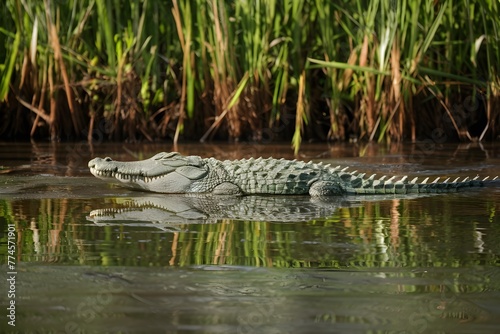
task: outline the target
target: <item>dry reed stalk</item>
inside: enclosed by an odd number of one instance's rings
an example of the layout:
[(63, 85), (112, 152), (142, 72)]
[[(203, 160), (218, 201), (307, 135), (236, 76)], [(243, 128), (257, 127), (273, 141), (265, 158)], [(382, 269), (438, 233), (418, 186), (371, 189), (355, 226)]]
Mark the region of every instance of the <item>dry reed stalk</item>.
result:
[(53, 70), (53, 62), (52, 58), (49, 58), (48, 74), (49, 90), (50, 111), (49, 115), (49, 128), (51, 140), (56, 140), (57, 136), (58, 138), (57, 124), (55, 123), (56, 119), (57, 107), (57, 102), (55, 96), (56, 93), (55, 88), (53, 76), (54, 75)]
[(82, 129), (81, 123), (76, 111), (73, 103), (74, 99), (67, 71), (62, 56), (61, 45), (60, 45), (56, 26), (53, 24), (50, 8), (50, 4), (48, 0), (45, 0), (45, 4), (47, 24), (49, 40), (51, 45), (54, 52), (54, 59), (58, 67), (63, 80), (64, 86), (64, 90), (66, 94), (66, 99), (70, 113), (73, 125), (74, 130), (76, 133), (80, 133)]
[(298, 90), (298, 95), (296, 109), (295, 129), (294, 136), (292, 140), (292, 147), (294, 150), (294, 154), (297, 155), (299, 151), (302, 138), (303, 127), (304, 119), (305, 119), (307, 110), (305, 93), (306, 79), (306, 73), (304, 69), (300, 75)]
[[(404, 102), (401, 95), (401, 85), (400, 56), (400, 49), (397, 41), (394, 41), (392, 46), (390, 59), (391, 69), (391, 78), (392, 84), (390, 85), (389, 100), (389, 108), (393, 110), (390, 117), (387, 121), (387, 123), (391, 124), (390, 129), (390, 133), (391, 137), (400, 140), (403, 138), (404, 132)], [(398, 122), (392, 122), (392, 118), (397, 111), (398, 113)]]

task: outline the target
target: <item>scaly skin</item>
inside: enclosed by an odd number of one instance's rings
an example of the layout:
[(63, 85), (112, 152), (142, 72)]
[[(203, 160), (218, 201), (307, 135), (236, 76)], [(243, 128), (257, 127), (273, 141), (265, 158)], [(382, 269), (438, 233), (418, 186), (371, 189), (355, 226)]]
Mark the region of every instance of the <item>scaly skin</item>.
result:
[(395, 181), (396, 177), (375, 179), (375, 175), (365, 179), (365, 175), (348, 172), (338, 166), (334, 168), (320, 163), (268, 158), (249, 159), (220, 161), (213, 158), (204, 159), (198, 156), (183, 156), (176, 152), (168, 153), (162, 152), (146, 160), (131, 162), (114, 161), (110, 158), (96, 158), (90, 161), (88, 165), (92, 174), (99, 178), (133, 188), (160, 193), (209, 193), (227, 195), (247, 195), (256, 194), (330, 196), (352, 194), (391, 194), (455, 192), (462, 188), (483, 187), (488, 177), (481, 180), (477, 178), (451, 181), (447, 179), (440, 183), (440, 176), (433, 183), (427, 183), (428, 178), (418, 184), (416, 178), (410, 181), (405, 177)]

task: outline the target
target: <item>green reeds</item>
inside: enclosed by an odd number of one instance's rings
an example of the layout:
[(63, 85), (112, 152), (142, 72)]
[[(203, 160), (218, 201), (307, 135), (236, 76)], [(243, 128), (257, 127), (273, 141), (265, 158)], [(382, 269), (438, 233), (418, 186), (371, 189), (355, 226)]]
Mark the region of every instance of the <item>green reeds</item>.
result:
[(1, 53), (0, 107), (3, 113), (0, 134), (2, 138), (23, 137), (92, 138), (97, 130), (104, 138), (129, 140), (171, 138), (176, 142), (182, 138), (204, 140), (215, 138), (262, 140), (291, 140), (296, 153), (304, 137), (326, 140), (356, 139), (383, 141), (428, 138), (435, 129), (440, 129), (451, 138), (468, 140), (497, 137), (500, 127), (500, 82), (498, 68), (500, 61), (500, 6), (496, 0), (471, 0), (431, 2), (346, 0), (339, 2), (320, 0), (291, 1), (262, 1), (178, 0), (168, 3), (146, 0), (82, 0), (30, 2), (18, 0), (7, 0), (0, 26), (0, 38), (5, 46)]

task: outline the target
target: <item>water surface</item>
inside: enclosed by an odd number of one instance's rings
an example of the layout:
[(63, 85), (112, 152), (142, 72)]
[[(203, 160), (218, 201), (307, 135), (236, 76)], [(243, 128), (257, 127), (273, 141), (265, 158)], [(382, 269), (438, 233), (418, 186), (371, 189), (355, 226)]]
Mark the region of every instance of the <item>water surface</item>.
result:
[[(91, 147), (85, 143), (63, 144), (13, 145), (0, 144), (0, 225), (2, 232), (2, 271), (8, 273), (7, 246), (9, 225), (15, 229), (16, 303), (16, 327), (0, 322), (1, 332), (146, 333), (247, 333), (412, 332), (495, 333), (500, 329), (500, 189), (493, 187), (452, 194), (408, 197), (352, 197), (318, 200), (303, 196), (291, 197), (201, 198), (143, 193), (108, 185), (90, 175), (85, 164), (93, 156), (127, 160), (146, 158), (160, 151), (173, 149), (168, 145), (103, 144)], [(331, 146), (306, 144), (299, 159), (331, 162), (367, 172), (425, 177), (437, 175), (458, 176), (499, 175), (500, 152), (496, 146), (440, 146), (425, 150), (415, 146)], [(229, 159), (254, 156), (293, 158), (288, 145), (239, 145), (185, 145), (175, 149), (183, 153)], [(10, 299), (6, 298), (9, 287), (2, 281), (0, 305), (5, 311)]]

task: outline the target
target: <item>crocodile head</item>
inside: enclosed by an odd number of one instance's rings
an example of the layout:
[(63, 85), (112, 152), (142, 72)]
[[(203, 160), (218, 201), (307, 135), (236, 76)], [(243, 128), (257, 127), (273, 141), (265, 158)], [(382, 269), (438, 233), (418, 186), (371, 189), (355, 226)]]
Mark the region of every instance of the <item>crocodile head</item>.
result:
[(139, 161), (127, 162), (115, 161), (108, 157), (104, 158), (95, 158), (88, 163), (91, 173), (98, 178), (132, 188), (164, 193), (184, 193), (189, 192), (190, 187), (198, 180), (203, 179), (208, 173), (208, 168), (200, 156), (183, 156), (176, 152), (167, 153), (162, 152), (148, 159)]

